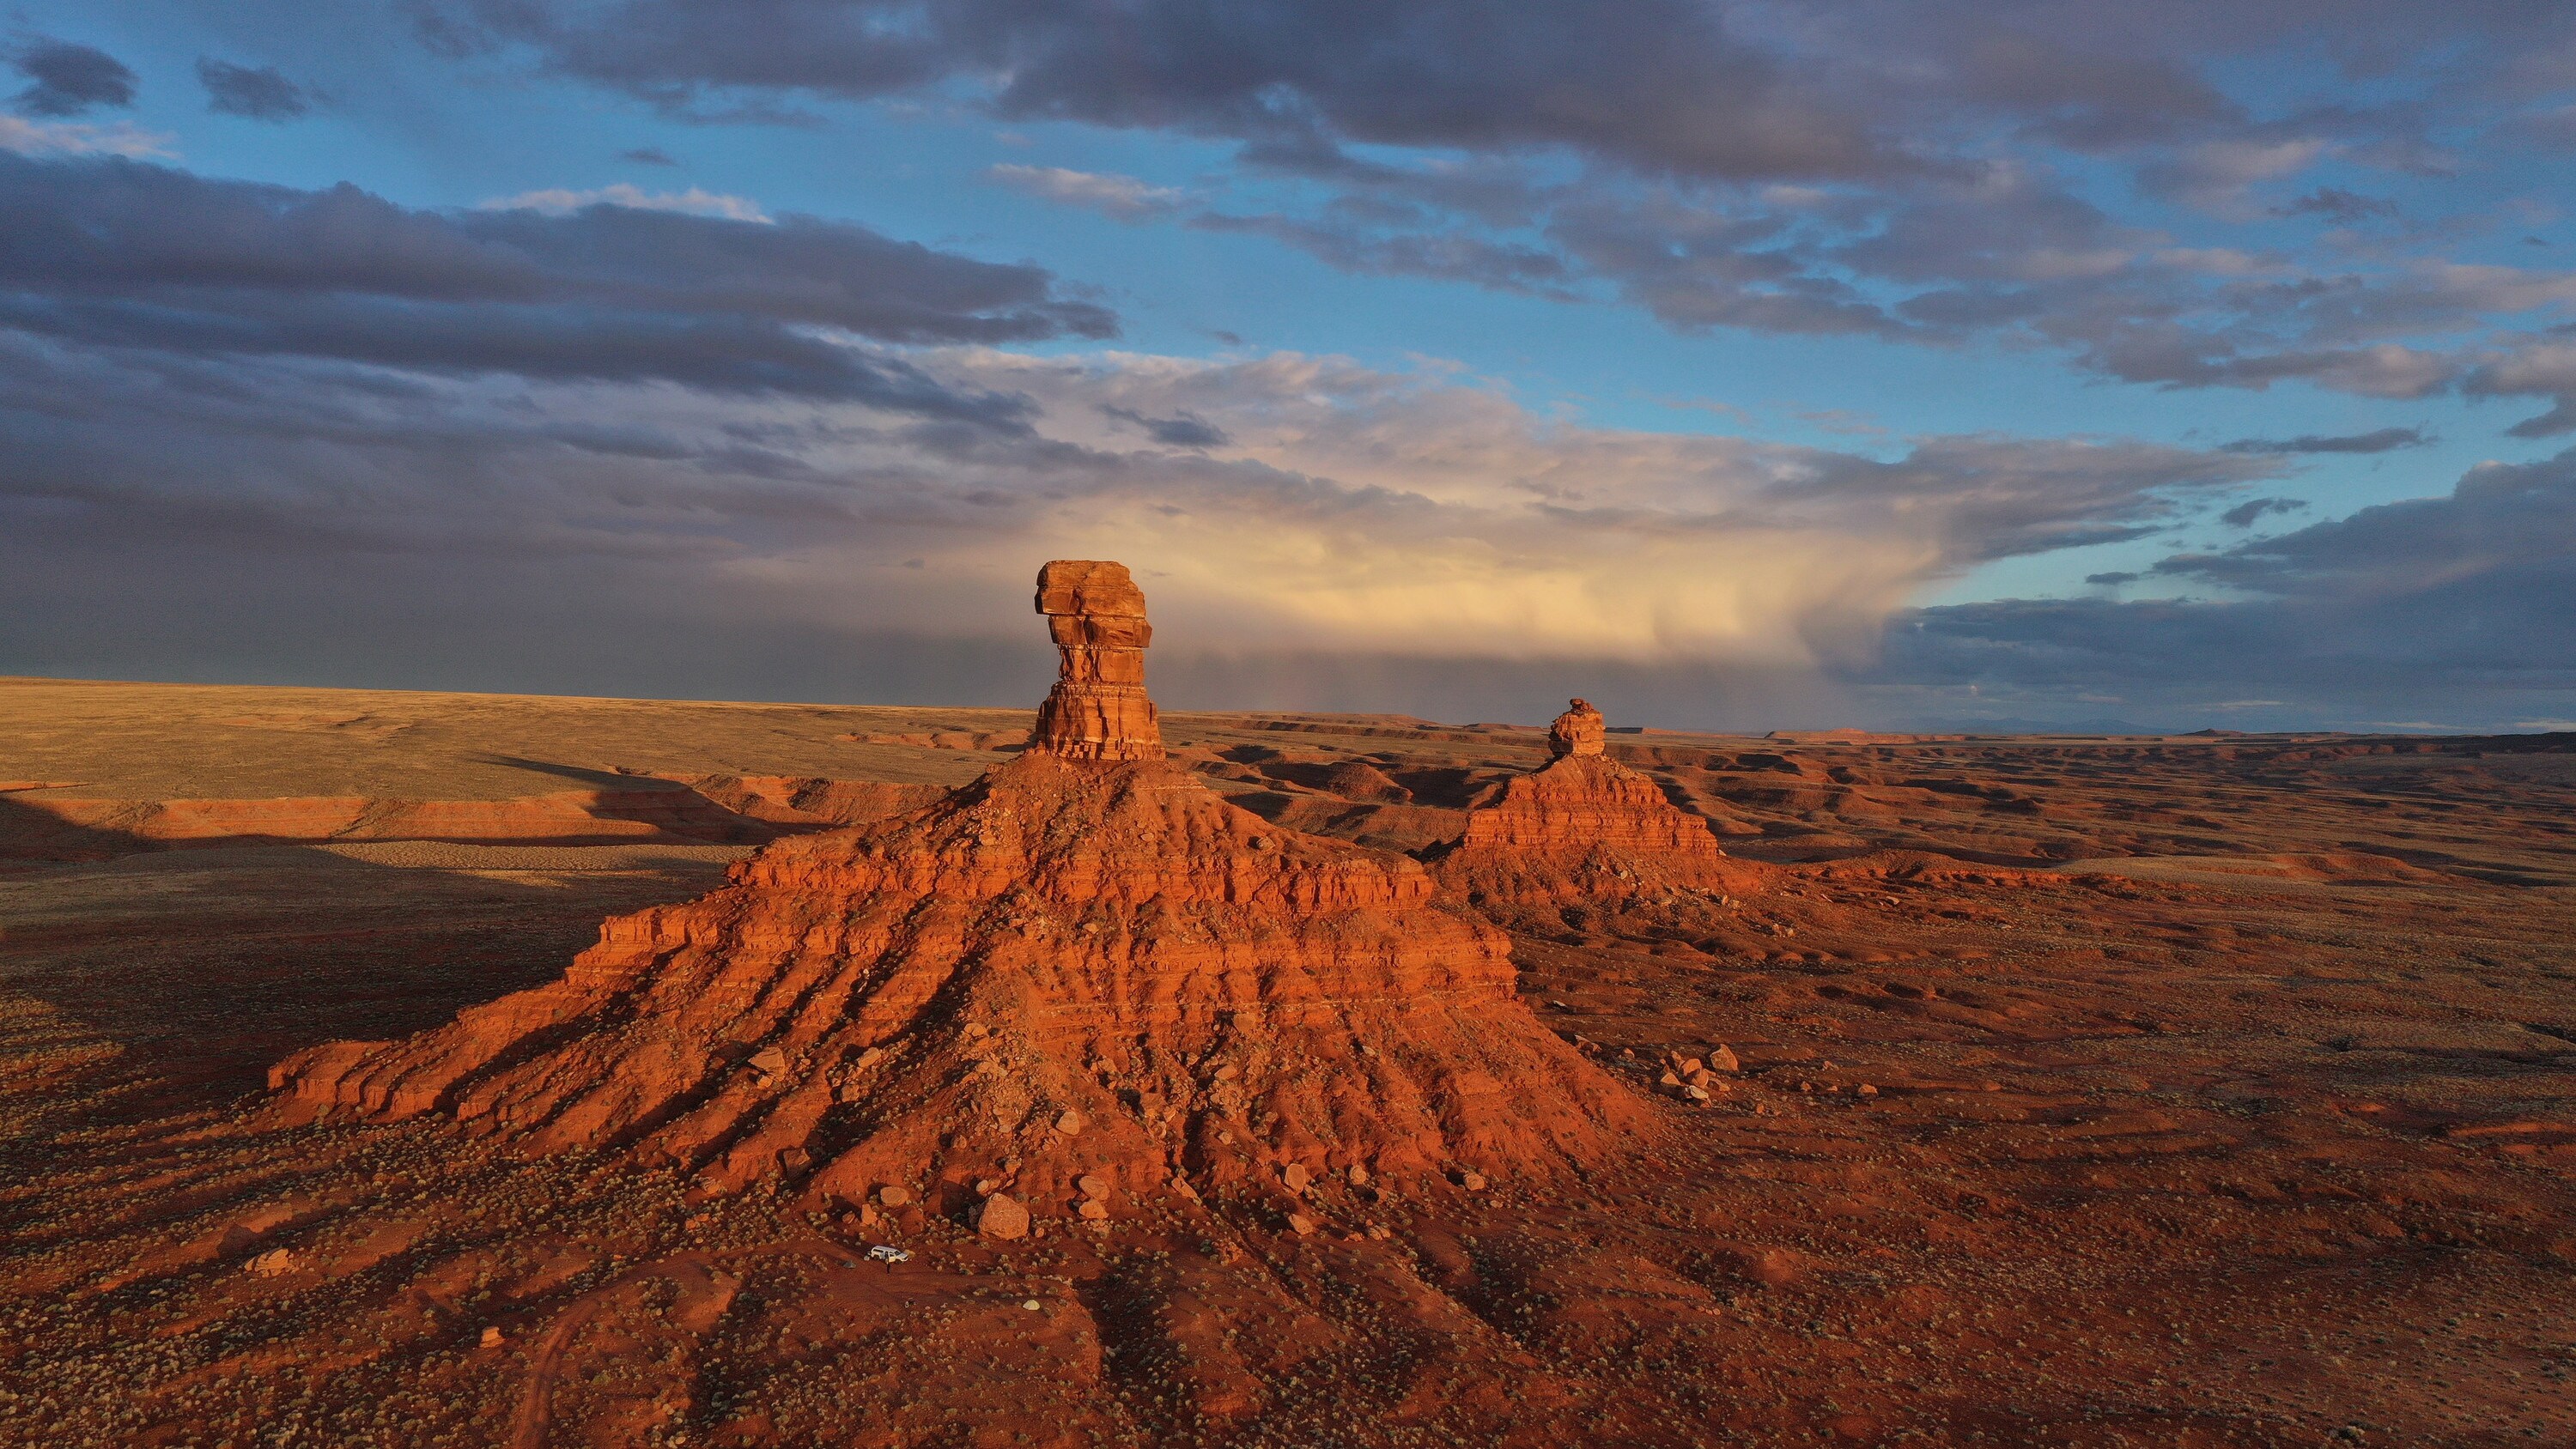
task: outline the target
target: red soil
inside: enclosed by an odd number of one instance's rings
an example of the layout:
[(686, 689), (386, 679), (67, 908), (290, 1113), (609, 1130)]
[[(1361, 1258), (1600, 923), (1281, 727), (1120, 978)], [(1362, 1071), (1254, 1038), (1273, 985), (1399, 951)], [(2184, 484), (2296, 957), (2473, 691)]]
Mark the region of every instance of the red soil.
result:
[[(1774, 1445), (2496, 1445), (2576, 1443), (2576, 956), (2576, 753), (2560, 740), (1953, 741), (1822, 746), (1661, 736), (1545, 767), (1540, 733), (1361, 719), (1162, 717), (1172, 760), (1068, 761), (1037, 750), (951, 798), (772, 845), (707, 895), (709, 864), (646, 873), (616, 844), (594, 872), (368, 866), (381, 847), (166, 850), (0, 802), (0, 839), (28, 853), (0, 889), (0, 1443), (434, 1445)], [(865, 791), (711, 781), (822, 776), (728, 743), (716, 762), (652, 762), (732, 813), (824, 810)], [(283, 1049), (360, 1036), (390, 1045), (306, 1051), (291, 1105), (240, 1094)], [(1509, 874), (1477, 904), (1440, 891), (1474, 836)], [(436, 707), (370, 696), (329, 712), (430, 734)], [(1025, 1240), (977, 1234), (983, 1181), (1034, 1215)], [(974, 763), (933, 746), (888, 762), (894, 781)], [(950, 730), (935, 718), (865, 731), (817, 711), (812, 736)], [(44, 757), (12, 773), (102, 779), (81, 760)], [(329, 1102), (414, 1118), (308, 1120)], [(561, 973), (603, 914), (614, 935)], [(1432, 870), (1353, 841), (1421, 848)]]

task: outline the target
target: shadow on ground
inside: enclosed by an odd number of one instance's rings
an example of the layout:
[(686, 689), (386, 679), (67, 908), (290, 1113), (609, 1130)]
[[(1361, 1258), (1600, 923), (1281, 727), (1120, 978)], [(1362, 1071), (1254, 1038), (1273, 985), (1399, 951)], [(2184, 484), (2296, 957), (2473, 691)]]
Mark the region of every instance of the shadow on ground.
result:
[(722, 881), (725, 852), (626, 845), (534, 850), (546, 869), (511, 868), (513, 852), (458, 850), (468, 867), (388, 865), (330, 845), (192, 843), (186, 849), (71, 825), (0, 795), (0, 965), (0, 997), (14, 1000), (11, 1020), (92, 1037), (109, 1050), (90, 1054), (86, 1067), (120, 1114), (146, 1115), (214, 1105), (262, 1088), (267, 1065), (296, 1049), (331, 1039), (394, 1037), (434, 1026), (462, 1007), (549, 980), (595, 939), (603, 918), (699, 894)]

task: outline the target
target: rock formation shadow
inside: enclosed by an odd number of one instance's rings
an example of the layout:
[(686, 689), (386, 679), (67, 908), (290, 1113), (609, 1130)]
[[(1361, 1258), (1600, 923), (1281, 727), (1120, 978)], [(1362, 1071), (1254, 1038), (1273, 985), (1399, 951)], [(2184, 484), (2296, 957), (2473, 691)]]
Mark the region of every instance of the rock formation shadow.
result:
[(0, 795), (0, 996), (14, 1000), (9, 1027), (88, 1037), (108, 1048), (91, 1064), (100, 1088), (116, 1087), (121, 1112), (147, 1114), (215, 1104), (260, 1087), (265, 1066), (283, 1053), (336, 1037), (406, 1033), (444, 1021), (465, 1005), (545, 980), (595, 935), (600, 917), (698, 893), (722, 877), (723, 862), (630, 843), (602, 853), (616, 869), (458, 869), (386, 863), (312, 844), (168, 844), (69, 823)]

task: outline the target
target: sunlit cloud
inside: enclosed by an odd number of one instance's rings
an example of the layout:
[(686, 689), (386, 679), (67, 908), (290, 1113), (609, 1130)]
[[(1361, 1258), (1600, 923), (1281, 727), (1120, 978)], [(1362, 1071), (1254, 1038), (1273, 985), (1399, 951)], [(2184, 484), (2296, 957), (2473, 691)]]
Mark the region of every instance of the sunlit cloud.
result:
[(1138, 221), (1179, 212), (1187, 203), (1186, 194), (1175, 188), (1153, 186), (1133, 177), (1092, 173), (1058, 167), (1000, 164), (989, 167), (985, 174), (992, 181), (1049, 201), (1086, 208), (1120, 221)]
[(48, 122), (0, 114), (0, 149), (31, 157), (115, 156), (140, 159), (173, 158), (178, 154), (174, 136), (144, 129), (129, 122), (99, 124), (80, 122)]
[(772, 219), (752, 200), (740, 196), (711, 193), (695, 186), (681, 192), (650, 192), (629, 183), (618, 183), (586, 190), (547, 188), (480, 202), (480, 210), (527, 210), (555, 216), (569, 215), (592, 206), (603, 205), (769, 224)]

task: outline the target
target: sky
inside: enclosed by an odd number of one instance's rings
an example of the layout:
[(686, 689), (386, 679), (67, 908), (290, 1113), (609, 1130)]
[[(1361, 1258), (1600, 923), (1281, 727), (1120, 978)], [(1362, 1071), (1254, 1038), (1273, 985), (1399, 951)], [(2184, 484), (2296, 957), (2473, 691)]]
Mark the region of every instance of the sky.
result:
[(676, 697), (1025, 706), (1052, 674), (1027, 594), (1048, 557), (1115, 557), (1136, 569), (1159, 625), (1150, 678), (1165, 708), (1311, 709), (1536, 722), (1583, 693), (1620, 723), (1721, 729), (2517, 731), (2576, 727), (2576, 9), (2557, 0), (1852, 0), (1836, 4), (1202, 0), (374, 0), (0, 4), (0, 674)]

